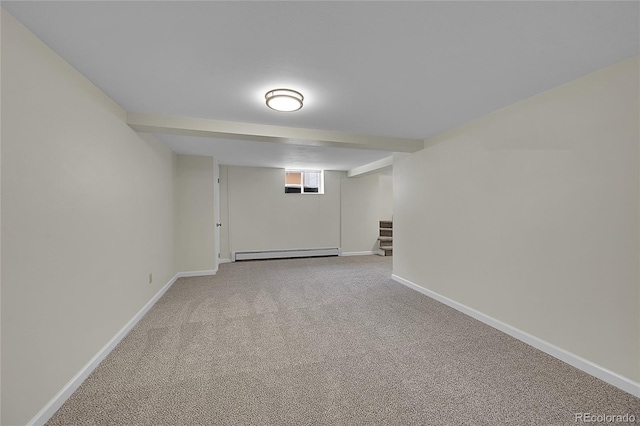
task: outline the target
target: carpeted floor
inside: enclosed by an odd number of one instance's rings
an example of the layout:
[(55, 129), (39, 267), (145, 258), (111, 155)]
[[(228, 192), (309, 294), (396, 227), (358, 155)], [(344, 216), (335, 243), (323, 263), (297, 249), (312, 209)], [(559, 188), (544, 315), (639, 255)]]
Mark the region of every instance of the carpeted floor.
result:
[(278, 260), (222, 264), (216, 276), (179, 279), (129, 334), (100, 365), (47, 424), (52, 425), (102, 424), (107, 425), (369, 425), (373, 424), (470, 425), (526, 424), (545, 425), (576, 425), (574, 413), (609, 414), (633, 414), (640, 422), (640, 400), (475, 320), (390, 280), (392, 258), (373, 256), (352, 257)]

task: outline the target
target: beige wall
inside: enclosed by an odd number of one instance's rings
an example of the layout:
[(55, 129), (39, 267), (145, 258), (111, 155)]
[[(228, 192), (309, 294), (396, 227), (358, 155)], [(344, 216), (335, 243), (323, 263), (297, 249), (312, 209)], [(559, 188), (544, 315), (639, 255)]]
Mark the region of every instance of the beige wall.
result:
[(229, 244), (229, 231), (230, 227), (228, 198), (228, 167), (221, 165), (220, 168), (220, 215), (221, 215), (220, 219), (222, 226), (220, 229), (220, 252), (222, 260), (230, 260), (231, 258)]
[(214, 159), (210, 157), (177, 155), (175, 187), (174, 186), (175, 212), (175, 266), (177, 271), (182, 272), (215, 270), (217, 266), (217, 255), (215, 241), (214, 194), (215, 189), (214, 170)]
[[(222, 228), (221, 237), (221, 259), (230, 258), (232, 251), (334, 247), (341, 247), (343, 253), (372, 251), (377, 250), (377, 240), (382, 203), (393, 203), (382, 194), (381, 174), (372, 174), (361, 177), (347, 178), (345, 172), (325, 171), (325, 195), (284, 194), (284, 169), (225, 166), (220, 166), (220, 191)], [(308, 226), (303, 218), (307, 218), (318, 226)], [(387, 198), (392, 194), (386, 193)]]
[(540, 338), (632, 380), (640, 382), (639, 208), (638, 144), (639, 140), (638, 61), (636, 57), (539, 95), (428, 140), (426, 149), (394, 163), (394, 274)]
[(325, 171), (325, 194), (284, 194), (284, 169), (228, 166), (227, 170), (228, 183), (229, 231), (229, 251), (312, 248), (329, 247), (340, 247), (340, 172)]
[(377, 239), (379, 235), (380, 207), (381, 203), (379, 179), (380, 174), (371, 174), (360, 177), (347, 178), (346, 173), (342, 173), (341, 221), (341, 247), (343, 253), (370, 251), (378, 250)]
[(379, 195), (380, 199), (379, 204), (379, 216), (380, 220), (384, 220), (391, 221), (393, 217), (393, 174), (379, 174)]
[[(126, 125), (124, 111), (4, 11), (2, 15), (2, 97), (1, 101), (2, 125), (2, 222), (2, 310), (2, 424), (16, 425), (28, 422), (173, 276), (173, 237), (172, 152), (151, 137), (138, 135)], [(153, 273), (154, 283), (148, 284), (149, 273)]]

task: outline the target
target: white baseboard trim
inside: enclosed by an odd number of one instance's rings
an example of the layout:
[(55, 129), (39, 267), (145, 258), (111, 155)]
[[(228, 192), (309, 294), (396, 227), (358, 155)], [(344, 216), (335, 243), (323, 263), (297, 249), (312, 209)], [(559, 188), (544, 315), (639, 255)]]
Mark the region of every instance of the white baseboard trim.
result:
[(231, 263), (232, 263), (232, 260), (230, 259), (224, 258), (226, 259), (220, 259), (218, 260), (218, 264)]
[(596, 364), (579, 356), (505, 323), (467, 306), (432, 291), (424, 288), (408, 280), (393, 274), (392, 279), (397, 282), (406, 286), (478, 320), (511, 336), (591, 375), (637, 397), (640, 397), (640, 384), (630, 379)]
[(340, 252), (340, 256), (354, 256), (369, 255), (373, 255), (378, 254), (378, 251), (358, 251), (354, 252)]
[(160, 298), (174, 283), (177, 279), (179, 274), (177, 274), (156, 293), (96, 354), (38, 413), (27, 423), (27, 426), (37, 426), (44, 425), (83, 382), (140, 320)]
[(176, 278), (189, 277), (206, 276), (215, 275), (219, 269), (215, 268), (217, 269), (212, 270), (192, 271), (180, 272), (176, 274)]

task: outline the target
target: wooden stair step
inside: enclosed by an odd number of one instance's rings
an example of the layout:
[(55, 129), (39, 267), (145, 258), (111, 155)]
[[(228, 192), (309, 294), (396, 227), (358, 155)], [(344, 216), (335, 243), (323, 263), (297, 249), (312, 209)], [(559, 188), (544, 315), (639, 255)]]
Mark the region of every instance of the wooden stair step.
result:
[(379, 223), (379, 238), (378, 236), (380, 254), (386, 256), (393, 256), (393, 248), (392, 244), (393, 236), (393, 221), (381, 220)]

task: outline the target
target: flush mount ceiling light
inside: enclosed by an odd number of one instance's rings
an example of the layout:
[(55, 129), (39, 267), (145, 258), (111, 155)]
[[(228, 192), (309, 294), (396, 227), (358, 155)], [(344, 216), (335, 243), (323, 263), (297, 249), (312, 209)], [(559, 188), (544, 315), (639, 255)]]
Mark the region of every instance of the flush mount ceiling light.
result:
[(283, 112), (291, 112), (296, 111), (302, 108), (304, 98), (302, 94), (296, 91), (288, 89), (275, 89), (265, 93), (266, 104), (268, 107), (276, 111)]

